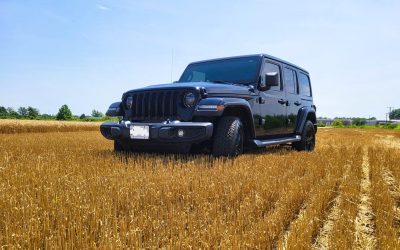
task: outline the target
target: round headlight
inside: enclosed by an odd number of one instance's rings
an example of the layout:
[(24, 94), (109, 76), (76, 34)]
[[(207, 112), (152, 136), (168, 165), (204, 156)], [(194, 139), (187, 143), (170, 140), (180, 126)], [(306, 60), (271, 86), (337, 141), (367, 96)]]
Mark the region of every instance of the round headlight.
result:
[(193, 107), (195, 104), (196, 98), (194, 94), (195, 93), (189, 92), (188, 92), (184, 95), (183, 102), (184, 106), (188, 108)]
[(128, 96), (126, 100), (126, 107), (129, 109), (131, 109), (133, 104), (133, 100), (132, 96)]

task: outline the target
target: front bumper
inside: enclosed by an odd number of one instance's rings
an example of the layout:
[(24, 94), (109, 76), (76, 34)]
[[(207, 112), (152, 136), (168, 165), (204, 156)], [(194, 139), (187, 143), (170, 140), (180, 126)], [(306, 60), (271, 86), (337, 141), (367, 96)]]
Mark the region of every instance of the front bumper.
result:
[[(199, 143), (207, 140), (212, 137), (213, 129), (213, 124), (208, 122), (181, 122), (159, 123), (134, 123), (123, 121), (121, 123), (107, 122), (101, 124), (100, 129), (101, 132), (104, 137), (111, 140), (128, 140), (133, 142), (136, 141), (141, 143), (152, 142), (172, 142), (195, 143)], [(137, 139), (131, 138), (130, 128), (135, 125), (149, 126), (149, 139)], [(184, 131), (179, 136), (178, 130)]]

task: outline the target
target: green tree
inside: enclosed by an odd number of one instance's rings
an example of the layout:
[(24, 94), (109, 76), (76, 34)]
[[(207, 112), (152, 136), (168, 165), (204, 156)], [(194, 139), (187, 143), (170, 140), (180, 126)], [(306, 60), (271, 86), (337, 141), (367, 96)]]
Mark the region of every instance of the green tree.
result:
[(19, 118), (20, 114), (19, 116), (18, 112), (17, 112), (11, 107), (9, 107), (7, 108), (8, 118)]
[(18, 110), (18, 114), (22, 117), (27, 117), (28, 115), (28, 109), (24, 107), (19, 107)]
[(399, 109), (395, 109), (390, 112), (389, 117), (391, 119), (400, 119), (400, 107)]
[(353, 118), (352, 121), (353, 125), (360, 126), (362, 126), (366, 124), (366, 119), (364, 118), (360, 118), (356, 117), (358, 118)]
[(40, 113), (39, 114), (39, 110), (30, 106), (27, 109), (27, 114), (30, 119), (37, 119)]
[(68, 106), (64, 104), (65, 105), (62, 105), (57, 114), (56, 119), (59, 120), (71, 120), (72, 118), (72, 113)]
[(332, 125), (335, 127), (343, 127), (343, 123), (340, 119), (336, 119), (334, 120)]
[(86, 117), (86, 115), (84, 114), (80, 114), (82, 115), (78, 118), (83, 119), (87, 118)]
[(40, 117), (40, 119), (47, 120), (53, 120), (55, 118), (54, 115), (46, 114), (41, 114)]
[(6, 108), (2, 106), (0, 106), (0, 118), (7, 118), (8, 117), (8, 113)]
[(105, 115), (101, 112), (97, 110), (93, 110), (92, 112), (92, 116), (98, 118), (100, 118), (104, 116)]

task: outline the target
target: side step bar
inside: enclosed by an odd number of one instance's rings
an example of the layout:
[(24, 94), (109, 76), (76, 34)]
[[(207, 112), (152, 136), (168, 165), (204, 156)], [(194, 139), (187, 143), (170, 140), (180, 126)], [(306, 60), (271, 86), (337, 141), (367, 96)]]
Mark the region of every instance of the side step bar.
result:
[(299, 135), (297, 135), (293, 137), (288, 137), (275, 139), (265, 140), (253, 140), (254, 144), (258, 147), (263, 147), (273, 145), (285, 144), (287, 143), (300, 141), (301, 140), (301, 136)]

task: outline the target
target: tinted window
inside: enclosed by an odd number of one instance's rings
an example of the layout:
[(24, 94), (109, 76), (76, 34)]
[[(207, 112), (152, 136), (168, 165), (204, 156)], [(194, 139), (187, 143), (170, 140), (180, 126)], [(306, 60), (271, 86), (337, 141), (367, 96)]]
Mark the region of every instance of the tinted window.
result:
[(191, 64), (186, 68), (181, 77), (179, 82), (190, 82), (205, 81), (203, 82), (221, 81), (237, 83), (252, 83), (257, 82), (259, 68), (261, 57), (241, 57), (243, 58), (223, 59), (224, 60), (208, 61)]
[(190, 80), (192, 82), (204, 82), (206, 79), (206, 74), (202, 72), (194, 71), (193, 70)]
[(310, 84), (309, 77), (303, 73), (299, 72), (298, 77), (299, 82), (300, 94), (306, 96), (311, 96), (311, 89)]
[[(279, 65), (273, 63), (267, 62), (265, 62), (263, 70), (263, 74), (262, 77), (264, 78), (266, 74), (271, 73), (278, 73), (279, 80), (279, 84), (281, 85), (281, 76), (280, 69)], [(281, 86), (272, 86), (270, 89), (270, 90), (274, 90), (279, 91), (281, 90)]]
[(296, 92), (296, 80), (295, 71), (292, 70), (287, 68), (284, 68), (284, 84), (286, 92), (289, 93), (295, 94)]

